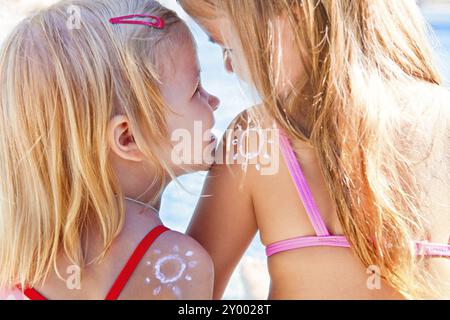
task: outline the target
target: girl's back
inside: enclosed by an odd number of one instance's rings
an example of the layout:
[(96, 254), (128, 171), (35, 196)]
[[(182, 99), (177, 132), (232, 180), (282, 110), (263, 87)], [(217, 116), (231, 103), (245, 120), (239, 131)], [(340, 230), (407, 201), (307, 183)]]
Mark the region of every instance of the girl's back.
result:
[[(384, 281), (381, 267), (376, 265), (365, 266), (354, 252), (346, 239), (342, 237), (323, 239), (328, 246), (318, 245), (312, 237), (323, 231), (317, 221), (323, 219), (325, 232), (332, 236), (342, 236), (344, 232), (333, 204), (332, 193), (327, 187), (314, 149), (306, 143), (298, 142), (293, 144), (294, 156), (289, 158), (289, 147), (285, 144), (272, 149), (271, 159), (278, 159), (279, 167), (271, 174), (263, 175), (261, 167), (250, 165), (244, 171), (241, 165), (215, 165), (207, 180), (204, 195), (214, 195), (201, 200), (194, 220), (188, 232), (203, 245), (212, 256), (215, 266), (215, 298), (220, 297), (234, 268), (257, 230), (269, 256), (268, 269), (271, 279), (269, 299), (404, 299), (403, 295)], [(435, 243), (436, 247), (422, 247), (426, 250), (435, 249), (434, 256), (425, 256), (430, 262), (430, 271), (446, 296), (450, 296), (449, 288), (450, 268), (449, 254), (450, 222), (450, 192), (449, 179), (450, 149), (448, 92), (436, 86), (421, 84), (409, 86), (408, 90), (415, 93), (404, 96), (405, 105), (398, 117), (413, 125), (403, 128), (398, 138), (399, 143), (413, 141), (421, 159), (414, 168), (418, 182), (426, 191), (427, 197), (423, 202), (425, 220), (430, 221), (429, 238), (413, 240)], [(238, 117), (230, 128), (236, 130), (245, 129), (255, 112), (263, 129), (273, 129), (270, 118), (261, 119), (261, 107), (256, 107)], [(307, 184), (297, 190), (294, 182), (300, 178), (294, 176), (292, 169), (298, 161)], [(317, 206), (316, 229), (306, 211), (311, 208), (311, 197)], [(309, 188), (312, 196), (303, 203), (300, 194)], [(258, 152), (254, 143), (255, 150), (247, 150), (250, 155)], [(226, 140), (227, 145), (231, 146), (231, 139)], [(227, 158), (233, 158), (234, 151)]]
[[(268, 258), (268, 264), (271, 280), (270, 298), (279, 299), (402, 299), (403, 297), (383, 281), (379, 265), (365, 267), (357, 256), (347, 247), (306, 247), (296, 250), (281, 252)], [(401, 116), (410, 119), (414, 117), (416, 127), (409, 131), (405, 128), (404, 137), (399, 137), (399, 141), (419, 135), (417, 141), (428, 141), (419, 148), (425, 155), (433, 143), (432, 153), (416, 166), (417, 178), (428, 193), (425, 216), (431, 223), (430, 239), (417, 239), (439, 244), (450, 244), (450, 187), (449, 183), (450, 147), (450, 139), (449, 94), (443, 89), (426, 85), (414, 86), (414, 93)], [(275, 176), (252, 175), (255, 179), (251, 184), (256, 217), (262, 241), (265, 246), (287, 239), (317, 234), (296, 189), (291, 175), (281, 153), (280, 170)], [(325, 225), (331, 235), (343, 235), (343, 230), (319, 166), (314, 149), (301, 142), (293, 146), (304, 175)], [(431, 262), (431, 269), (434, 275), (443, 286), (447, 281), (447, 291), (450, 278), (450, 259), (443, 257), (432, 257)], [(423, 134), (428, 135), (428, 139), (423, 139)]]

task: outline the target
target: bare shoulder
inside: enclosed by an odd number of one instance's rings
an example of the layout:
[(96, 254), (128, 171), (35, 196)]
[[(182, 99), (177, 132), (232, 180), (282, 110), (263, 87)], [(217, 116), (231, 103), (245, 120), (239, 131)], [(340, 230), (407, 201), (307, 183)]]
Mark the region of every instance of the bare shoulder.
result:
[(212, 295), (214, 276), (214, 272), (213, 263), (209, 255), (197, 241), (187, 235), (174, 231), (167, 231), (158, 237), (149, 249), (139, 264), (128, 284), (123, 296), (124, 299), (163, 300), (185, 299), (190, 300), (211, 299)]
[(241, 178), (244, 182), (254, 181), (258, 176), (270, 174), (269, 170), (274, 170), (270, 167), (272, 156), (278, 156), (278, 133), (275, 122), (266, 113), (262, 105), (256, 105), (242, 112), (231, 122), (224, 135), (218, 148), (218, 153), (216, 156), (216, 164), (211, 171), (223, 171), (227, 170), (234, 178)]
[(255, 105), (246, 109), (236, 116), (227, 129), (231, 130), (235, 130), (245, 128), (249, 128), (257, 126), (259, 128), (264, 129), (268, 129), (272, 127), (274, 123), (270, 117), (266, 113), (263, 105), (259, 104), (260, 105)]

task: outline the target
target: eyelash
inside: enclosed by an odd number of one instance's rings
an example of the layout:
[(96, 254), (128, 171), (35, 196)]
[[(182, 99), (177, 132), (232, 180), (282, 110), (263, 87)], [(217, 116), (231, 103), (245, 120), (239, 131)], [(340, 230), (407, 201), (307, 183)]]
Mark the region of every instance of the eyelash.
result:
[(199, 83), (195, 92), (194, 95), (198, 94), (201, 90), (202, 89), (202, 85), (199, 81)]
[(227, 51), (231, 53), (233, 52), (233, 49), (229, 48), (226, 48), (219, 44), (211, 38), (210, 37), (209, 42), (215, 45), (217, 45), (221, 47), (224, 52)]

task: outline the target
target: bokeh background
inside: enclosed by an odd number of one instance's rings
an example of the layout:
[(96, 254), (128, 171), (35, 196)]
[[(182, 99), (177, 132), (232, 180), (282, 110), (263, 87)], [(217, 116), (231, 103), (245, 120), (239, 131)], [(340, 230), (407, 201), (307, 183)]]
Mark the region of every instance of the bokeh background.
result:
[[(196, 39), (202, 68), (202, 79), (207, 90), (221, 98), (221, 105), (216, 114), (217, 123), (215, 129), (216, 136), (221, 136), (233, 118), (245, 109), (255, 104), (255, 96), (248, 87), (247, 87), (234, 76), (226, 73), (223, 68), (221, 49), (209, 42), (207, 37), (200, 29), (183, 11), (176, 3), (176, 0), (158, 0), (163, 4), (176, 11), (189, 25)], [(269, 278), (267, 273), (264, 249), (261, 245), (257, 235), (233, 275), (224, 296), (225, 299), (266, 299), (269, 287)], [(206, 173), (195, 173), (180, 178), (179, 181), (184, 188), (175, 183), (170, 184), (164, 194), (161, 209), (161, 217), (165, 224), (172, 229), (182, 232), (186, 230), (200, 195)], [(450, 86), (450, 0), (417, 0), (433, 31), (429, 33), (447, 85)], [(4, 39), (15, 25), (29, 13), (58, 1), (55, 0), (0, 0), (0, 46)]]

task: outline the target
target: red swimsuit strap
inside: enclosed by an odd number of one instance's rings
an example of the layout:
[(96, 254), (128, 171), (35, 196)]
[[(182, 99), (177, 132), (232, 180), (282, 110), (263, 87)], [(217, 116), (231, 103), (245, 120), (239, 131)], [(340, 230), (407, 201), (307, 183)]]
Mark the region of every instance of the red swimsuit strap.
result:
[[(32, 288), (28, 288), (24, 290), (23, 289), (23, 293), (28, 299), (33, 300), (46, 300), (48, 299), (39, 293), (39, 292)], [(18, 290), (22, 291), (22, 287), (19, 285), (15, 286)]]
[(156, 239), (163, 233), (170, 230), (166, 227), (161, 225), (151, 230), (147, 235), (140, 243), (135, 250), (131, 256), (107, 295), (105, 300), (117, 300), (123, 289), (136, 268), (142, 259), (145, 254)]

